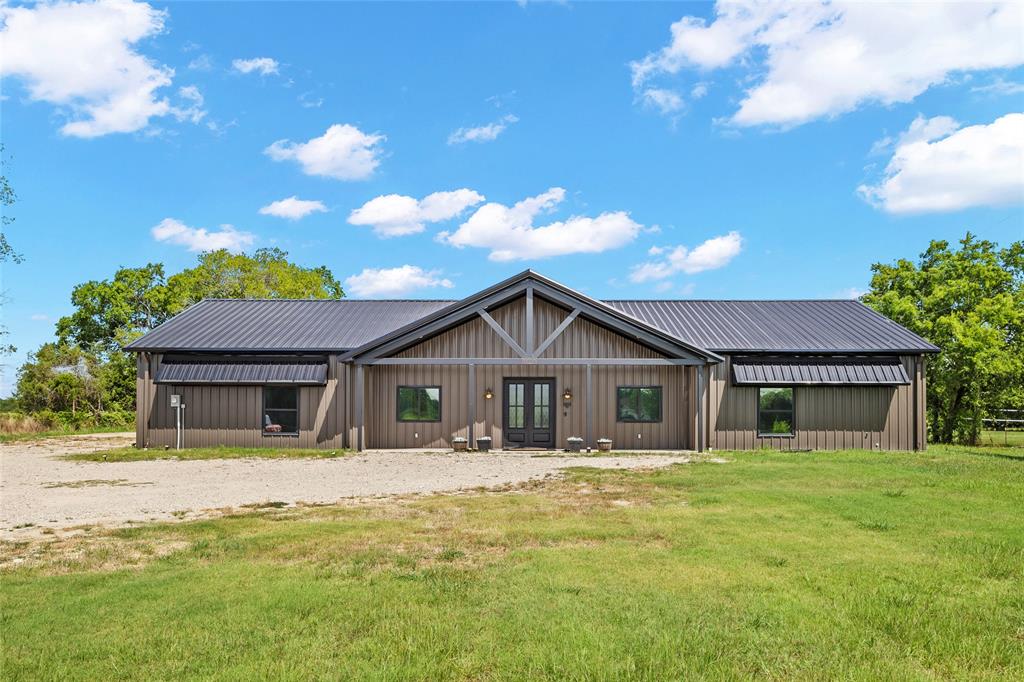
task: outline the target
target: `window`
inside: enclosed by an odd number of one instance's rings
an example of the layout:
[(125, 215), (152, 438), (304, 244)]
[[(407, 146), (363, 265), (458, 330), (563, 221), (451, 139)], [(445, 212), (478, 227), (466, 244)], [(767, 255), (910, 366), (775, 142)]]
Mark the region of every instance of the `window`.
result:
[(399, 386), (397, 398), (397, 415), (398, 421), (409, 422), (420, 422), (441, 421), (440, 387), (432, 386), (421, 387), (413, 386)]
[(617, 420), (621, 422), (660, 422), (662, 418), (662, 388), (658, 386), (640, 386), (636, 387), (617, 387)]
[(298, 387), (265, 386), (263, 390), (263, 435), (298, 435)]
[(794, 436), (794, 396), (792, 387), (778, 388), (761, 387), (759, 391), (758, 414), (758, 435), (777, 436)]

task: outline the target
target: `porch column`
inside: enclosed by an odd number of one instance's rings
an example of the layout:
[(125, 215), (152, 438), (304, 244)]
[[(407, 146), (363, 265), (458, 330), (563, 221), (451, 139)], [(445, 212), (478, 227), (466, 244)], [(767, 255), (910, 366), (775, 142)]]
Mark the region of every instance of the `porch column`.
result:
[(592, 365), (587, 363), (586, 368), (585, 395), (586, 405), (586, 446), (591, 449), (594, 445), (592, 438), (593, 405), (592, 374)]
[(354, 418), (356, 429), (356, 450), (361, 452), (364, 448), (364, 367), (361, 363), (356, 365), (354, 408)]
[(705, 436), (704, 397), (706, 381), (706, 365), (700, 365), (697, 369), (697, 408), (696, 412), (697, 416), (696, 448), (698, 452), (703, 452), (705, 448)]
[(468, 364), (468, 422), (468, 447), (473, 449), (475, 441), (474, 435), (476, 416), (476, 377), (475, 364)]

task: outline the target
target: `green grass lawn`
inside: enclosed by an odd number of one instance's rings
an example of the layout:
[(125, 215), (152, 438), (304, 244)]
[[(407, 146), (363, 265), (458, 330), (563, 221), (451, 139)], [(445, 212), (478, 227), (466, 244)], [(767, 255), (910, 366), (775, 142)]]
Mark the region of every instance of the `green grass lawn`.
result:
[(125, 679), (199, 677), (214, 679), (678, 679), (719, 678), (888, 679), (1021, 679), (1024, 675), (1024, 453), (1012, 450), (931, 447), (926, 454), (834, 453), (723, 453), (731, 462), (682, 465), (654, 472), (576, 470), (565, 481), (544, 481), (511, 491), (382, 501), (359, 505), (270, 510), (214, 520), (150, 526), (3, 549), (28, 560), (0, 574), (3, 676), (8, 679)]
[(146, 450), (132, 447), (117, 448), (92, 452), (63, 455), (64, 459), (74, 461), (109, 462), (125, 462), (164, 459), (195, 460), (248, 458), (252, 457), (273, 459), (290, 458), (332, 458), (341, 457), (354, 453), (350, 450), (340, 449), (335, 450), (287, 448), (278, 449), (270, 448), (249, 448), (220, 446), (205, 448), (186, 448), (179, 450), (150, 449)]

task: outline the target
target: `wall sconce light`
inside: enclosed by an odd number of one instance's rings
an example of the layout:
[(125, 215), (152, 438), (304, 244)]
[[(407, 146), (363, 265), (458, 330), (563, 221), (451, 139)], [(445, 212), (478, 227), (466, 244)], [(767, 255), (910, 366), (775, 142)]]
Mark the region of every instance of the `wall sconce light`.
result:
[(486, 388), (484, 392), (483, 396), (485, 400), (491, 400), (493, 397), (493, 392), (490, 388)]
[(567, 388), (564, 390), (562, 398), (567, 407), (569, 403), (571, 403), (573, 397), (572, 394), (571, 389)]

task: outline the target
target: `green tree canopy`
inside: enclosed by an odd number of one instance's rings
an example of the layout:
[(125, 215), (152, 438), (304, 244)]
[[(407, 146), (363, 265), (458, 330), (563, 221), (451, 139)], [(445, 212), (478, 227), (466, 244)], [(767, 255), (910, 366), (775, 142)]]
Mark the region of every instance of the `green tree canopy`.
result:
[(326, 267), (306, 268), (288, 261), (286, 252), (276, 248), (257, 250), (252, 256), (220, 250), (200, 254), (198, 265), (166, 278), (162, 264), (151, 263), (139, 268), (120, 268), (112, 279), (86, 282), (75, 287), (71, 296), (75, 311), (57, 322), (57, 331), (60, 342), (86, 348), (99, 347), (108, 351), (114, 351), (128, 335), (137, 335), (152, 328), (194, 303), (206, 298), (339, 298), (343, 296), (342, 287)]
[(928, 362), (928, 412), (932, 438), (940, 442), (977, 442), (984, 414), (1002, 407), (1013, 407), (1022, 397), (1024, 382), (1024, 242), (1015, 242), (1005, 249), (968, 233), (955, 250), (945, 241), (932, 241), (917, 263), (902, 258), (892, 264), (874, 264), (870, 292), (863, 297), (865, 303), (938, 346), (942, 351)]

